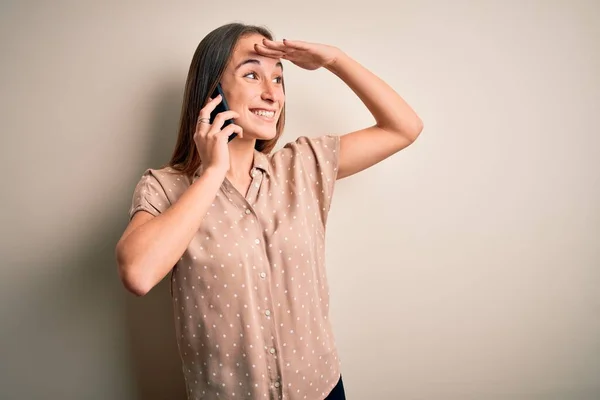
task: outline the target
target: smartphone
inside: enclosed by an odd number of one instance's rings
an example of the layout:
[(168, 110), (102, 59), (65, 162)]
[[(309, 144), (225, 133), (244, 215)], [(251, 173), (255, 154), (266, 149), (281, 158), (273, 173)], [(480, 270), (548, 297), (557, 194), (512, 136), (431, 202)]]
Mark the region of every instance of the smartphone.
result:
[[(210, 123), (212, 124), (217, 114), (229, 110), (227, 102), (220, 83), (218, 83), (216, 88), (211, 97), (211, 98), (215, 98), (216, 96), (220, 94), (222, 99), (220, 103), (216, 107), (211, 114), (210, 119)], [(233, 122), (233, 118), (225, 121), (221, 129), (225, 128), (227, 126)], [(229, 136), (228, 141), (229, 142), (234, 139), (237, 135), (237, 133), (233, 133), (233, 134)]]

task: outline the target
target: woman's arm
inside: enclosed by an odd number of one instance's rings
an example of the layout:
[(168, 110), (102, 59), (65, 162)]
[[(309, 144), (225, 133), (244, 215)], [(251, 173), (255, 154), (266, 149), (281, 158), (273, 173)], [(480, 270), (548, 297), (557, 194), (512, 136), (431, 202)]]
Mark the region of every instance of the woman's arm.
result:
[(198, 230), (205, 215), (213, 201), (225, 177), (225, 172), (212, 168), (207, 168), (203, 173), (181, 196), (176, 202), (163, 213), (155, 217), (146, 212), (137, 212), (123, 234), (116, 247), (116, 256), (119, 275), (125, 287), (131, 292), (139, 296), (145, 295), (168, 274), (180, 258)]
[(369, 110), (377, 123), (373, 126), (343, 135), (340, 140), (340, 162), (338, 174), (338, 179), (349, 176), (365, 169), (385, 159), (406, 147), (416, 140), (423, 128), (423, 123), (411, 107), (385, 82), (343, 52), (338, 49), (338, 54), (332, 62), (325, 67), (345, 82), (361, 100)]
[(423, 128), (422, 121), (411, 108), (390, 86), (339, 49), (328, 45), (298, 41), (291, 41), (284, 39), (282, 43), (264, 39), (262, 44), (255, 44), (255, 50), (261, 55), (288, 60), (302, 68), (310, 70), (325, 67), (345, 82), (362, 101), (372, 114), (377, 122), (374, 126), (346, 134), (341, 136), (338, 179), (354, 174), (381, 161), (411, 144), (418, 136)]

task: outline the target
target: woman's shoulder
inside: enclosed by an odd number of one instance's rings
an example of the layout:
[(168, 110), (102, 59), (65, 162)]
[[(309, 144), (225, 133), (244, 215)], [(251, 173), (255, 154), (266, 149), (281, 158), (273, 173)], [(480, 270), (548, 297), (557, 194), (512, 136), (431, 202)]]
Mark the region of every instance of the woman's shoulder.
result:
[(296, 160), (303, 159), (312, 160), (335, 158), (339, 152), (340, 139), (338, 135), (324, 135), (312, 137), (308, 136), (301, 136), (292, 141), (285, 143), (282, 148), (274, 152), (271, 157), (273, 163), (279, 162), (288, 163), (292, 163)]
[(150, 167), (146, 168), (142, 173), (139, 182), (153, 183), (155, 185), (159, 185), (166, 189), (172, 189), (178, 187), (184, 188), (190, 185), (190, 178), (181, 171), (169, 165), (154, 168)]
[(339, 136), (330, 134), (325, 134), (317, 136), (311, 136), (303, 135), (298, 137), (294, 140), (288, 142), (278, 151), (282, 151), (286, 149), (301, 147), (314, 147), (327, 146), (331, 144), (335, 144), (335, 142), (339, 141)]
[(286, 143), (278, 150), (271, 155), (274, 156), (281, 154), (306, 151), (315, 152), (330, 148), (335, 150), (339, 145), (340, 136), (335, 135), (323, 135), (319, 136), (300, 136), (293, 140)]
[(170, 165), (155, 167), (148, 167), (143, 171), (142, 176), (151, 176), (156, 178), (165, 179), (174, 179), (181, 178), (186, 176), (182, 171)]

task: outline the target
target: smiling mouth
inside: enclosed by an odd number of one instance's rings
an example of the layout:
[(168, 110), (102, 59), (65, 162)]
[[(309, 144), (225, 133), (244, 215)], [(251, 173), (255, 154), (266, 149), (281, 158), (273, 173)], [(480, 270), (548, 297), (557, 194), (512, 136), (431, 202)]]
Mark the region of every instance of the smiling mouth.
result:
[(251, 109), (250, 111), (255, 115), (260, 118), (267, 121), (274, 121), (275, 111), (271, 111), (260, 109)]

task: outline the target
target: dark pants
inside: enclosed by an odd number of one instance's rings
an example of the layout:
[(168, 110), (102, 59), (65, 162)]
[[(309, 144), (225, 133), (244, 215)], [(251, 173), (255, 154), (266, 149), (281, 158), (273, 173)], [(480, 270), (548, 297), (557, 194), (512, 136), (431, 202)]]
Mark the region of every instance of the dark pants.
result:
[(346, 398), (341, 375), (340, 378), (337, 384), (326, 398), (325, 400), (345, 400)]

